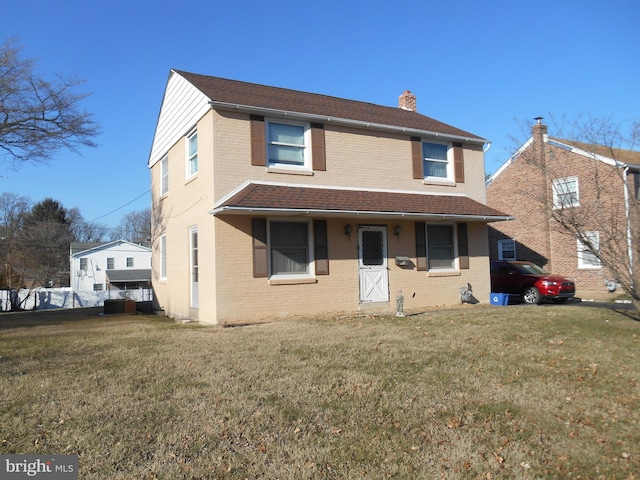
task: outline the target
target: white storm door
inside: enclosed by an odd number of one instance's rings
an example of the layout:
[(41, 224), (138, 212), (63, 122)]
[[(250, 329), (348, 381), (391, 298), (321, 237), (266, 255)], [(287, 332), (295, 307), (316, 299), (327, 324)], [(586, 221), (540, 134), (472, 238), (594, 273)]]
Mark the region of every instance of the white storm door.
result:
[(199, 308), (199, 268), (198, 245), (198, 232), (197, 228), (192, 228), (190, 231), (190, 274), (191, 280), (190, 284), (191, 290), (191, 308)]
[(389, 301), (389, 286), (388, 281), (386, 228), (379, 226), (360, 226), (358, 231), (359, 269), (360, 291), (360, 302), (385, 302)]

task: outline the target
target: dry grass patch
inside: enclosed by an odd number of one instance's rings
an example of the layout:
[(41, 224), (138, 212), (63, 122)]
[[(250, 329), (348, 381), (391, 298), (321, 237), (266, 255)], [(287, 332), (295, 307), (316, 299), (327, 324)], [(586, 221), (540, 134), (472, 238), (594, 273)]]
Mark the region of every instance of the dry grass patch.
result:
[(301, 319), (234, 328), (186, 326), (155, 317), (102, 317), (25, 327), (0, 321), (0, 451), (4, 453), (74, 453), (80, 455), (80, 477), (105, 479), (156, 478), (275, 478), (280, 479), (335, 478), (633, 478), (640, 469), (640, 361), (640, 322), (610, 308), (559, 306), (470, 307), (406, 317), (358, 316)]

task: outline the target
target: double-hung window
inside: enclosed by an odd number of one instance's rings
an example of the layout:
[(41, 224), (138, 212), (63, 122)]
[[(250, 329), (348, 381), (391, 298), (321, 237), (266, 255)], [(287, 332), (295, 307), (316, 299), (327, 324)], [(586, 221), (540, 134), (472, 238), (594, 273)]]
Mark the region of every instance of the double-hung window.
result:
[(455, 241), (453, 225), (427, 224), (427, 234), (426, 232), (428, 267), (429, 270), (449, 270), (455, 268)]
[(584, 232), (586, 242), (584, 242), (579, 239), (577, 241), (578, 263), (578, 268), (600, 268), (601, 265), (600, 261), (595, 252), (599, 252), (599, 232), (597, 231)]
[(80, 270), (82, 270), (86, 272), (88, 268), (88, 259), (86, 258), (80, 258)]
[(498, 256), (499, 260), (516, 260), (516, 245), (514, 239), (506, 239), (498, 241)]
[(198, 139), (197, 130), (193, 130), (187, 137), (187, 178), (191, 177), (198, 173)]
[(165, 156), (160, 163), (160, 175), (161, 179), (160, 184), (160, 195), (162, 196), (167, 194), (169, 189), (168, 176), (168, 156)]
[(284, 123), (269, 121), (267, 123), (267, 148), (268, 166), (278, 166), (292, 168), (310, 168), (310, 137), (308, 125), (301, 123)]
[(579, 202), (578, 177), (567, 177), (553, 180), (553, 206), (557, 209), (573, 207), (579, 206)]
[(423, 159), (423, 170), (425, 179), (436, 179), (447, 180), (452, 178), (452, 163), (450, 157), (450, 145), (444, 143), (424, 142), (422, 143)]
[(291, 275), (308, 274), (310, 261), (309, 246), (309, 223), (300, 221), (271, 221), (269, 224), (269, 242), (271, 275)]
[(167, 278), (167, 245), (166, 234), (162, 234), (160, 237), (160, 278), (164, 280)]
[(114, 265), (114, 258), (112, 257), (108, 257), (107, 260), (107, 270), (112, 270), (115, 268)]
[(127, 257), (126, 260), (126, 267), (129, 268), (133, 268), (134, 266), (134, 258), (132, 257)]

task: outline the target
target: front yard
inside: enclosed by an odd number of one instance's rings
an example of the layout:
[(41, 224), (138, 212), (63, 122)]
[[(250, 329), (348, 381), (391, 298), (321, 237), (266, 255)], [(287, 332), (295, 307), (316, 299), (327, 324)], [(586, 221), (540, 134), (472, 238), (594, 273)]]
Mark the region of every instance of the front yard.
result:
[(230, 328), (184, 325), (154, 316), (93, 316), (84, 320), (58, 318), (40, 323), (0, 319), (0, 453), (79, 454), (80, 479), (184, 479), (453, 478), (637, 478), (640, 471), (640, 323), (629, 311), (573, 305), (491, 307), (468, 305), (401, 318), (370, 315), (299, 319)]

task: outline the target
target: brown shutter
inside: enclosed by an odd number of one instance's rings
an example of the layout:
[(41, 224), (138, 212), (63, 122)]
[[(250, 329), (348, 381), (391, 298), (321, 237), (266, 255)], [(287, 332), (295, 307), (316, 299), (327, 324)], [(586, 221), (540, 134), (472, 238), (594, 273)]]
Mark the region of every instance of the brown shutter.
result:
[(458, 223), (458, 247), (459, 269), (469, 269), (469, 257), (468, 246), (467, 223)]
[(266, 166), (266, 156), (265, 133), (264, 117), (251, 115), (250, 119), (251, 129), (251, 165), (258, 166)]
[(454, 143), (453, 146), (454, 168), (455, 174), (455, 183), (465, 183), (464, 168), (464, 161), (463, 148), (461, 143)]
[(252, 218), (253, 259), (253, 278), (262, 278), (268, 276), (267, 245), (267, 227), (265, 218)]
[(312, 159), (312, 166), (313, 170), (322, 171), (326, 171), (325, 135), (324, 130), (324, 126), (321, 124), (312, 123), (311, 126)]
[(427, 271), (427, 256), (426, 233), (426, 226), (425, 222), (415, 222), (415, 230), (416, 252), (416, 265), (418, 271)]
[(329, 262), (328, 253), (327, 230), (327, 220), (314, 220), (313, 224), (314, 228), (314, 246), (315, 268), (315, 275), (329, 275)]
[(413, 179), (424, 179), (423, 163), (422, 140), (418, 137), (411, 137), (411, 145), (412, 165)]

